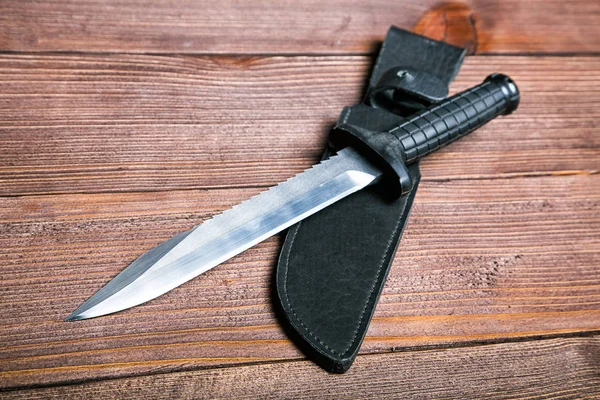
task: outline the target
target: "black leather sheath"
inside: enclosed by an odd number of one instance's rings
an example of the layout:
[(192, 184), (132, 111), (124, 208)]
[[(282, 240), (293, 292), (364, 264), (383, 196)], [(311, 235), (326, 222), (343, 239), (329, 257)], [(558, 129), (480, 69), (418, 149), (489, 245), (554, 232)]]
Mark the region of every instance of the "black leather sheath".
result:
[[(408, 217), (420, 177), (418, 162), (408, 167), (399, 193), (391, 193), (385, 179), (380, 183), (356, 193), (326, 208), (289, 229), (280, 256), (276, 273), (276, 286), (277, 300), (287, 331), (303, 351), (318, 364), (328, 371), (341, 373), (346, 371), (355, 359), (368, 327)], [(368, 129), (376, 132), (387, 130), (399, 123), (402, 118), (446, 97), (448, 85), (458, 72), (465, 53), (464, 49), (416, 35), (392, 26), (383, 43), (369, 82), (369, 87), (363, 104), (345, 108), (334, 130)], [(334, 152), (335, 146), (330, 144), (323, 158), (327, 158)]]

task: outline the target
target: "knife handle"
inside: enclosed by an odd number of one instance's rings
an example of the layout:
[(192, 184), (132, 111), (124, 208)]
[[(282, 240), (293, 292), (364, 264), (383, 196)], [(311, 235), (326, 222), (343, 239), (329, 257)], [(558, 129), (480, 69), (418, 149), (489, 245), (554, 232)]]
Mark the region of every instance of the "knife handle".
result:
[(492, 74), (486, 78), (484, 82), (438, 103), (415, 114), (390, 131), (399, 141), (403, 162), (409, 164), (473, 131), (498, 116), (509, 114), (515, 110), (519, 103), (519, 92), (517, 86), (508, 76), (500, 74)]
[(518, 106), (520, 98), (517, 86), (508, 76), (496, 73), (489, 76), (480, 84), (424, 109), (405, 119), (397, 119), (394, 123), (393, 128), (387, 131), (372, 131), (368, 129), (368, 121), (372, 118), (390, 118), (390, 114), (383, 110), (361, 106), (356, 112), (362, 118), (350, 118), (353, 113), (353, 107), (346, 108), (332, 133), (331, 142), (337, 148), (352, 146), (381, 167), (386, 172), (383, 177), (391, 194), (396, 197), (407, 194), (412, 188), (412, 181), (406, 165), (413, 163), (430, 153), (456, 140), (483, 125), (499, 115), (511, 114)]

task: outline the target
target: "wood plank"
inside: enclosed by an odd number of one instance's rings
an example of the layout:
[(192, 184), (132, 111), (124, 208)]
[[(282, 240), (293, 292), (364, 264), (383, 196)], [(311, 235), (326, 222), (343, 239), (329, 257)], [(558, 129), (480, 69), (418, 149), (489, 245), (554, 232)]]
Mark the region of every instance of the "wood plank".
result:
[[(135, 193), (48, 195), (0, 198), (0, 313), (3, 317), (0, 334), (0, 384), (5, 387), (66, 382), (254, 362), (298, 359), (303, 357), (283, 333), (272, 310), (271, 279), (281, 239), (274, 237), (148, 304), (103, 318), (73, 323), (61, 322), (70, 312), (141, 253), (169, 237), (258, 192), (260, 188)], [(449, 181), (424, 181), (418, 192), (411, 218), (361, 353), (508, 340), (512, 338), (548, 336), (600, 330), (600, 213), (600, 175), (568, 175)]]
[(67, 398), (110, 399), (134, 398), (139, 399), (156, 399), (168, 397), (186, 399), (210, 398), (215, 399), (259, 398), (264, 399), (337, 399), (342, 398), (385, 399), (404, 398), (433, 399), (494, 399), (519, 398), (536, 399), (559, 398), (596, 398), (600, 396), (600, 336), (586, 338), (572, 338), (449, 349), (390, 354), (359, 356), (351, 369), (344, 375), (327, 374), (308, 361), (290, 362), (174, 373), (87, 383), (68, 386), (31, 389), (2, 393), (6, 399), (63, 399)]
[(372, 52), (391, 24), (443, 37), (452, 42), (486, 53), (578, 52), (597, 53), (600, 48), (600, 32), (597, 18), (600, 8), (599, 2), (583, 0), (510, 0), (501, 2), (488, 0), (457, 1), (440, 4), (437, 0), (388, 2), (379, 0), (294, 1), (222, 2), (182, 0), (178, 1), (162, 0), (113, 0), (98, 2), (85, 2), (70, 0), (55, 0), (51, 2), (34, 2), (18, 0), (5, 0), (0, 5), (0, 51), (51, 51), (159, 53), (248, 54), (363, 54)]
[[(272, 185), (301, 171), (316, 161), (324, 145), (328, 131), (344, 106), (358, 102), (371, 61), (370, 57), (199, 57), (44, 55), (1, 55), (0, 65), (0, 195), (9, 196), (30, 194), (115, 192), (260, 186)], [(522, 92), (522, 104), (516, 113), (493, 122), (464, 139), (429, 157), (422, 164), (423, 179), (471, 179), (564, 173), (593, 173), (598, 170), (599, 138), (596, 127), (600, 114), (600, 59), (593, 57), (468, 57), (452, 91), (458, 91), (480, 82), (492, 71), (502, 71), (514, 77)]]

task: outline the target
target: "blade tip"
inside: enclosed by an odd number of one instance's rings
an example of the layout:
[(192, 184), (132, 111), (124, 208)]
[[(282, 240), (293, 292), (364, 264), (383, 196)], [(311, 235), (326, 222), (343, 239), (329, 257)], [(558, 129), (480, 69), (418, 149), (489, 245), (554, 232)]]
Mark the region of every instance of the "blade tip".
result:
[(84, 317), (79, 314), (72, 314), (70, 315), (63, 320), (66, 322), (70, 322), (85, 319)]
[(64, 319), (65, 322), (69, 322), (87, 319), (94, 317), (91, 315), (86, 315), (86, 313), (84, 310), (83, 312), (78, 309), (77, 309)]

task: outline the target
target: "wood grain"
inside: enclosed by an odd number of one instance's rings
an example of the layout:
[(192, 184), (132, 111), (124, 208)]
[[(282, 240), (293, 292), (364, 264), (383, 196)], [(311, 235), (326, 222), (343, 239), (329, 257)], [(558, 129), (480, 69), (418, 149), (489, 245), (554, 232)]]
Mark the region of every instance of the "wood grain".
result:
[[(98, 319), (74, 323), (61, 322), (63, 318), (145, 250), (256, 193), (259, 188), (130, 193), (47, 195), (0, 198), (0, 262), (2, 266), (0, 308), (4, 323), (0, 327), (0, 382), (3, 387), (59, 383), (191, 368), (303, 358), (281, 330), (272, 309), (271, 279), (280, 243), (277, 237), (270, 239), (183, 286), (143, 306)], [(361, 352), (368, 353), (505, 340), (522, 337), (541, 337), (600, 330), (600, 213), (600, 174), (422, 182), (401, 246)]]
[[(34, 194), (116, 192), (260, 186), (272, 185), (301, 171), (317, 161), (330, 128), (344, 106), (359, 101), (365, 76), (371, 63), (370, 57), (257, 57), (85, 56), (2, 55), (0, 62), (0, 194), (7, 196)], [(599, 170), (600, 144), (596, 126), (600, 116), (600, 61), (594, 57), (481, 57), (468, 58), (451, 91), (458, 91), (481, 82), (490, 72), (501, 71), (515, 78), (522, 92), (522, 102), (517, 113), (494, 121), (466, 138), (427, 158), (422, 164), (423, 179), (472, 179), (565, 173), (593, 173)]]
[(485, 53), (580, 52), (597, 52), (600, 44), (600, 29), (597, 21), (600, 5), (597, 1), (579, 0), (565, 2), (561, 0), (520, 0), (498, 1), (481, 0), (446, 2), (434, 0), (419, 1), (411, 0), (391, 2), (378, 0), (292, 1), (220, 2), (184, 0), (177, 1), (115, 0), (97, 2), (85, 2), (70, 0), (55, 0), (51, 2), (37, 2), (18, 0), (4, 0), (0, 5), (0, 50), (21, 51), (100, 52), (238, 54), (363, 54), (372, 52), (383, 38), (388, 27), (393, 24), (409, 29), (415, 26), (419, 32), (434, 32), (455, 43)]
[[(568, 398), (600, 398), (600, 162), (600, 108), (600, 5), (597, 1), (532, 0), (396, 1), (373, 0), (216, 2), (184, 0), (32, 1), (8, 0), (0, 2), (0, 332), (0, 397), (5, 398)], [(464, 90), (496, 70), (510, 75), (518, 82), (523, 98), (518, 112), (494, 122), (421, 162), (423, 178), (406, 232), (357, 362), (346, 375), (330, 375), (315, 366), (288, 340), (272, 308), (272, 277), (282, 237), (272, 238), (152, 302), (108, 317), (68, 324), (62, 319), (140, 254), (164, 240), (306, 168), (319, 158), (329, 130), (343, 106), (359, 102), (377, 47), (391, 23), (469, 49), (469, 56), (450, 91)]]
[(6, 399), (60, 399), (64, 398), (109, 399), (135, 398), (140, 399), (178, 398), (185, 399), (248, 399), (252, 398), (271, 399), (338, 399), (342, 398), (385, 399), (413, 398), (418, 399), (495, 399), (518, 398), (538, 399), (595, 398), (600, 397), (600, 379), (597, 372), (600, 367), (600, 336), (586, 338), (558, 339), (519, 343), (499, 344), (488, 346), (378, 355), (359, 356), (350, 371), (343, 375), (328, 374), (309, 362), (303, 361), (266, 364), (185, 372), (87, 383), (64, 387), (54, 387), (3, 393)]

